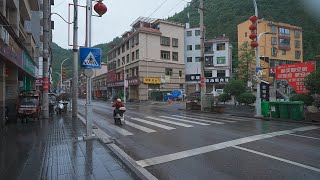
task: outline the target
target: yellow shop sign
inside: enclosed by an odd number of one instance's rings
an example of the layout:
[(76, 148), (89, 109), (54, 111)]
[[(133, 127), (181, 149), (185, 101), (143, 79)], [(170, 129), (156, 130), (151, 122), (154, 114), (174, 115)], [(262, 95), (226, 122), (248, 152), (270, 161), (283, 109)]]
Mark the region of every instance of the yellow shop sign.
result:
[(144, 84), (161, 84), (161, 82), (160, 78), (144, 78), (143, 81)]

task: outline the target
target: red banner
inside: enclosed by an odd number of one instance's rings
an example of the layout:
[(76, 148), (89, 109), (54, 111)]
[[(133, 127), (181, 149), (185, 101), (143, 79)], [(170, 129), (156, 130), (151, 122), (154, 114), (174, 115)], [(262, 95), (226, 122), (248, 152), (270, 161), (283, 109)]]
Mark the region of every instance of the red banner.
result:
[(292, 64), (283, 65), (279, 66), (276, 67), (276, 79), (279, 80), (287, 80), (289, 85), (291, 85), (294, 89), (296, 93), (300, 94), (304, 93), (308, 93), (308, 90), (306, 90), (304, 82), (304, 78), (310, 74), (311, 72), (315, 71), (316, 67), (316, 63), (312, 61), (311, 62), (307, 62)]

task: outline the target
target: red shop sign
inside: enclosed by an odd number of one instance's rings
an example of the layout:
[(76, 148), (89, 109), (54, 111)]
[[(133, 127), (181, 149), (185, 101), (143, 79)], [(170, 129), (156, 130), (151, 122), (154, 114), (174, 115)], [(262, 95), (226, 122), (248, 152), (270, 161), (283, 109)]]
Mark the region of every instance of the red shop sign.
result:
[(306, 90), (304, 82), (304, 78), (310, 74), (311, 72), (315, 71), (316, 67), (316, 63), (313, 61), (308, 62), (298, 63), (294, 64), (290, 64), (278, 66), (276, 68), (276, 79), (279, 80), (287, 80), (289, 85), (291, 85), (294, 89), (296, 93), (300, 94), (304, 93), (308, 93), (308, 90)]

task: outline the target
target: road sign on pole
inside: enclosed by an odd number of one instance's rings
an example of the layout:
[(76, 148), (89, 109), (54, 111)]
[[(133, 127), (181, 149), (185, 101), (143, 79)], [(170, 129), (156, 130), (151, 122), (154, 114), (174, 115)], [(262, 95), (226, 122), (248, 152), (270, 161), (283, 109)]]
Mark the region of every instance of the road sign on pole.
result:
[(101, 48), (80, 48), (80, 65), (82, 68), (89, 69), (101, 69)]

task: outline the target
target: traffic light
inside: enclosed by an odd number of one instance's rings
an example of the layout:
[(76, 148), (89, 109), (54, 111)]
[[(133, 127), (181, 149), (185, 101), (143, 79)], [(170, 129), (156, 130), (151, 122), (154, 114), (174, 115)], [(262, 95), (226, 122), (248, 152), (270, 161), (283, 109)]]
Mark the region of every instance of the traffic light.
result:
[(252, 16), (248, 19), (253, 23), (249, 26), (249, 30), (251, 30), (251, 34), (249, 36), (250, 39), (252, 40), (250, 44), (251, 47), (255, 48), (259, 45), (257, 41), (257, 25), (258, 17), (254, 16)]

